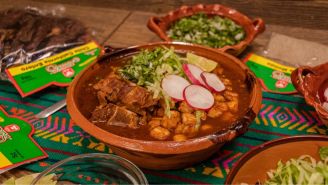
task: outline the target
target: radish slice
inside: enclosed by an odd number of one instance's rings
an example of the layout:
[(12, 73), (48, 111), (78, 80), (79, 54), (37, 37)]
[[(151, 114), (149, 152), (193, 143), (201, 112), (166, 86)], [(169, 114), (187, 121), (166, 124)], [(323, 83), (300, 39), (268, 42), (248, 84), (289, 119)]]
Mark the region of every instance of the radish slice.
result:
[(328, 102), (324, 102), (323, 105), (322, 105), (325, 110), (328, 111)]
[(199, 85), (188, 85), (183, 92), (184, 98), (188, 105), (196, 109), (207, 110), (211, 108), (214, 104), (214, 98), (211, 92), (205, 88)]
[(194, 84), (199, 85), (206, 86), (205, 82), (203, 80), (200, 76), (203, 71), (203, 70), (196, 66), (192, 64), (183, 64), (183, 66), (182, 66), (185, 73), (190, 81)]
[(318, 97), (321, 102), (328, 102), (328, 82), (326, 83), (322, 85), (321, 84), (321, 88), (319, 88), (318, 93)]
[(328, 101), (328, 87), (327, 87), (324, 92), (324, 95), (325, 101)]
[(185, 79), (184, 78), (177, 75), (169, 75), (164, 78), (163, 77), (162, 83), (161, 85), (165, 93), (171, 97), (175, 100), (179, 101), (184, 100), (183, 93), (184, 89), (191, 84)]
[(223, 92), (221, 91), (225, 90), (225, 85), (223, 83), (216, 74), (212, 73), (205, 72), (201, 73), (201, 76), (205, 83), (208, 88), (213, 91), (218, 92)]

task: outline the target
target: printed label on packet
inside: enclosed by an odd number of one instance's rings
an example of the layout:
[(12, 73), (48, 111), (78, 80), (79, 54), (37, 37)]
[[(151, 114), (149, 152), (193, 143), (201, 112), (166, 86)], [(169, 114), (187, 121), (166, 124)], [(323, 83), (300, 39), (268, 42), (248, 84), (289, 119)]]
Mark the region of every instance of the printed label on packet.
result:
[(0, 173), (15, 167), (41, 159), (45, 158), (48, 156), (38, 144), (32, 139), (32, 135), (34, 132), (34, 127), (27, 122), (23, 120), (13, 116), (9, 116), (0, 105)]
[(295, 93), (297, 92), (292, 83), (291, 80), (290, 76), (292, 72), (295, 68), (287, 66), (285, 66), (271, 60), (255, 54), (250, 54), (246, 59), (245, 61), (247, 66), (253, 71), (260, 81), (262, 86), (265, 91), (270, 92), (284, 94), (288, 94)]
[(90, 64), (100, 55), (102, 51), (100, 47), (94, 42), (91, 42), (86, 44), (60, 53), (47, 58), (43, 59), (27, 64), (9, 68), (5, 71), (14, 85), (21, 95), (23, 97), (25, 97), (41, 90), (51, 85), (62, 86), (68, 86), (69, 84), (77, 74)]

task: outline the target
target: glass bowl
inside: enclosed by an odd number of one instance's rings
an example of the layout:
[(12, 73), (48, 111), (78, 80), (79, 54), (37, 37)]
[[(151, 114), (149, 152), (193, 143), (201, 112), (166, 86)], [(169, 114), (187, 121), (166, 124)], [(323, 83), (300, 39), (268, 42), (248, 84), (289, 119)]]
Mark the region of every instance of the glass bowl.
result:
[[(73, 156), (58, 162), (52, 165), (40, 174), (32, 181), (31, 185), (46, 184), (54, 184), (58, 185), (65, 184), (131, 184), (135, 185), (139, 184), (148, 185), (147, 180), (142, 171), (135, 165), (129, 161), (121, 157), (111, 154), (92, 153), (88, 154), (84, 154)], [(51, 180), (57, 181), (57, 183), (44, 182), (46, 176), (51, 177)]]

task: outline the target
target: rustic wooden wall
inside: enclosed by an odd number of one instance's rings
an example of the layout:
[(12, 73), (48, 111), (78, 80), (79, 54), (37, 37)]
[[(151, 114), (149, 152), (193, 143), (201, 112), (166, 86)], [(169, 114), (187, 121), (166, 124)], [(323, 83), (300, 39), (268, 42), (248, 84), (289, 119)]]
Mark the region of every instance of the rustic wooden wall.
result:
[(268, 24), (276, 24), (289, 26), (304, 27), (312, 29), (328, 29), (328, 0), (92, 0), (94, 1), (86, 0), (32, 0), (35, 1), (68, 4), (84, 6), (99, 7), (106, 8), (106, 7), (141, 11), (145, 11), (159, 13), (165, 13), (183, 5), (191, 5), (199, 3), (208, 3), (206, 4), (218, 3), (232, 7), (252, 17), (262, 17)]

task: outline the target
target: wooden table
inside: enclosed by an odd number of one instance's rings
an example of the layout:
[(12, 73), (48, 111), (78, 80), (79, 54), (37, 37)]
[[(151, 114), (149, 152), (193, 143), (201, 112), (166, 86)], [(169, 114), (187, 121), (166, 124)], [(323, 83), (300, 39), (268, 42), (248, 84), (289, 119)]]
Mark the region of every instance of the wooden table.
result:
[[(82, 1), (64, 0), (52, 0), (40, 1), (42, 0), (27, 1), (15, 0), (17, 1), (5, 0), (0, 0), (0, 10), (12, 7), (17, 7), (34, 6), (46, 10), (58, 10), (65, 9), (64, 14), (78, 19), (85, 23), (90, 29), (95, 31), (95, 35), (98, 41), (102, 44), (110, 45), (114, 47), (123, 47), (147, 43), (149, 42), (160, 41), (160, 39), (145, 26), (149, 17), (155, 15), (161, 15), (155, 12), (164, 13), (172, 8), (178, 7), (181, 3), (180, 1), (158, 1), (152, 0), (124, 1), (101, 0), (94, 3), (89, 1), (81, 0)], [(252, 47), (253, 51), (262, 51), (269, 40), (272, 32), (280, 33), (302, 39), (304, 39), (328, 45), (328, 24), (324, 24), (328, 17), (327, 11), (328, 9), (328, 2), (322, 1), (265, 1), (251, 0), (246, 2), (236, 2), (222, 1), (223, 4), (227, 4), (245, 13), (252, 18), (260, 15), (266, 22), (266, 31), (254, 40)], [(209, 0), (205, 1), (181, 1), (187, 4), (194, 4), (197, 2), (203, 2), (214, 3), (214, 1)], [(114, 9), (110, 7), (117, 7), (123, 9)], [(59, 4), (54, 2), (60, 2), (65, 4)], [(220, 3), (216, 0), (215, 3)]]
[[(103, 45), (109, 45), (113, 47), (124, 47), (158, 41), (161, 40), (145, 26), (150, 16), (157, 15), (166, 11), (179, 5), (178, 1), (148, 1), (153, 6), (147, 6), (147, 1), (140, 0), (131, 2), (126, 0), (114, 1), (101, 0), (97, 3), (84, 0), (77, 1), (67, 0), (61, 0), (57, 1), (53, 0), (49, 0), (45, 2), (40, 0), (32, 1), (24, 1), (0, 0), (0, 10), (15, 7), (35, 6), (45, 10), (49, 10), (54, 9), (60, 12), (64, 9), (64, 14), (78, 19), (87, 25), (93, 32), (97, 41)], [(307, 1), (300, 1), (296, 4), (295, 1), (259, 1), (253, 0), (248, 4), (240, 2), (231, 2), (231, 5), (237, 9), (241, 9), (251, 17), (262, 15), (267, 19), (266, 31), (255, 39), (251, 46), (251, 50), (260, 53), (263, 51), (273, 32), (279, 33), (328, 45), (328, 30), (327, 17), (328, 3), (321, 1), (312, 1), (312, 4)], [(0, 180), (8, 177), (12, 175), (19, 176), (24, 173), (20, 168), (0, 175)], [(189, 4), (193, 4), (197, 1), (181, 1)], [(279, 11), (281, 14), (281, 24), (279, 24)], [(225, 4), (229, 4), (229, 1), (221, 1)], [(66, 4), (58, 4), (53, 2), (60, 2)], [(268, 11), (271, 5), (273, 11)], [(291, 10), (288, 15), (285, 10)], [(214, 1), (205, 1), (209, 3)]]

